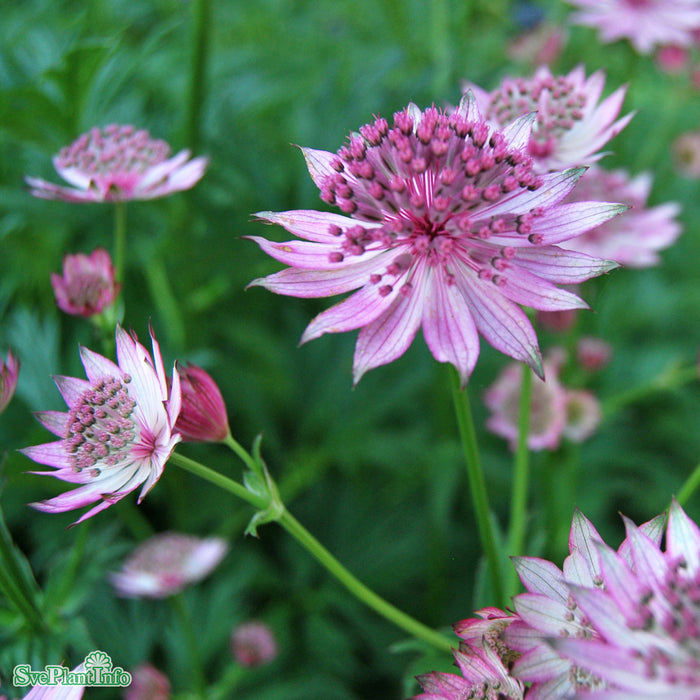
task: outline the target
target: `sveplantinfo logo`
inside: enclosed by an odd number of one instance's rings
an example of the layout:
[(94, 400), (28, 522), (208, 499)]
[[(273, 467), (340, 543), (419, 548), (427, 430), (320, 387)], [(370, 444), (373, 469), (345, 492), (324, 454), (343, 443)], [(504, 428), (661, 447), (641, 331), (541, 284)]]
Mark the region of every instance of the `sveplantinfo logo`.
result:
[(132, 680), (131, 674), (120, 667), (114, 667), (110, 656), (102, 651), (96, 650), (89, 653), (82, 664), (72, 670), (62, 665), (48, 665), (42, 670), (34, 671), (29, 664), (19, 664), (13, 670), (13, 685), (17, 687), (36, 686), (94, 686), (125, 687), (130, 685)]

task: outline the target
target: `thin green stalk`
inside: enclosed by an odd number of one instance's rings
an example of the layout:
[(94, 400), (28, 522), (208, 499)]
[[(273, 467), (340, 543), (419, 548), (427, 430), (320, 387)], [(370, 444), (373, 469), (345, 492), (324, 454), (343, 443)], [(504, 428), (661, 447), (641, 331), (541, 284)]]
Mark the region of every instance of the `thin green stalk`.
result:
[(205, 698), (206, 682), (198, 641), (192, 621), (192, 617), (190, 613), (183, 593), (179, 593), (171, 597), (171, 602), (177, 613), (187, 649), (188, 655), (188, 666), (191, 670), (197, 695), (203, 700)]
[(450, 375), (453, 399), (465, 458), (467, 474), (481, 542), (491, 577), (496, 604), (502, 607), (505, 605), (505, 599), (495, 535), (491, 521), (489, 503), (485, 480), (481, 464), (468, 394), (466, 388), (462, 389), (459, 375), (454, 367), (450, 366)]
[[(522, 367), (521, 392), (519, 399), (519, 416), (517, 449), (515, 454), (510, 513), (510, 527), (508, 543), (508, 553), (512, 556), (519, 556), (523, 553), (526, 526), (525, 525), (528, 494), (530, 468), (528, 442), (530, 423), (532, 388), (532, 370), (523, 362)], [(512, 566), (507, 577), (507, 586), (509, 595), (514, 595), (517, 584), (517, 573)]]
[[(277, 522), (290, 534), (323, 566), (352, 593), (369, 607), (411, 635), (428, 643), (441, 650), (450, 651), (453, 643), (441, 634), (414, 619), (386, 601), (362, 583), (352, 574), (312, 535), (284, 508)], [(267, 509), (269, 504), (265, 499), (250, 492), (242, 485), (197, 462), (174, 452), (170, 459), (173, 463), (246, 501), (260, 511)]]
[(199, 145), (201, 116), (205, 95), (206, 68), (211, 20), (211, 10), (209, 0), (194, 0), (192, 4), (193, 20), (192, 37), (193, 51), (189, 86), (186, 142), (189, 148), (196, 152)]
[(700, 485), (700, 464), (698, 464), (682, 486), (677, 495), (676, 499), (680, 505), (685, 504), (690, 497)]
[(223, 442), (241, 459), (248, 468), (254, 471), (256, 470), (256, 466), (255, 462), (248, 452), (234, 439), (230, 432)]
[(116, 202), (114, 206), (115, 217), (114, 228), (114, 264), (118, 281), (123, 282), (125, 278), (125, 272), (124, 268), (125, 264), (126, 236), (126, 203), (122, 202)]

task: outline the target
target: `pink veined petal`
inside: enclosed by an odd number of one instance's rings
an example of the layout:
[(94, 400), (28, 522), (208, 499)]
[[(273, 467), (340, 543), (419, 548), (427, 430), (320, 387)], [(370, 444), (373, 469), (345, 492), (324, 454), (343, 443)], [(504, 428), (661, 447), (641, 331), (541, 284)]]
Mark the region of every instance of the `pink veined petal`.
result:
[(519, 304), (543, 311), (554, 311), (581, 308), (589, 308), (585, 301), (573, 293), (555, 286), (551, 283), (528, 272), (524, 269), (512, 269), (520, 266), (514, 259), (512, 267), (498, 273), (506, 282), (500, 288), (501, 293), (506, 297)]
[(182, 407), (182, 394), (180, 374), (177, 369), (177, 363), (173, 365), (170, 396), (167, 406), (168, 419), (171, 427), (174, 427), (180, 414)]
[(686, 564), (690, 576), (695, 576), (700, 569), (700, 529), (685, 513), (675, 498), (670, 506), (667, 539), (667, 551), (674, 559), (682, 557)]
[(94, 352), (81, 345), (80, 350), (81, 360), (85, 369), (86, 375), (91, 382), (101, 378), (109, 377), (120, 378), (122, 373), (118, 366), (110, 360)]
[(351, 295), (351, 296), (317, 315), (306, 328), (301, 339), (302, 344), (319, 337), (326, 333), (334, 333), (354, 330), (370, 323), (376, 319), (390, 307), (399, 293), (398, 285), (389, 295), (383, 297), (379, 294), (376, 285), (367, 285)]
[(616, 605), (625, 618), (630, 619), (638, 612), (638, 604), (647, 592), (638, 581), (631, 569), (617, 553), (602, 543), (596, 543), (601, 557), (601, 570), (606, 590), (614, 597)]
[[(255, 217), (267, 223), (280, 225), (293, 234), (308, 241), (338, 245), (339, 241), (338, 237), (329, 231), (330, 226), (336, 226), (343, 230), (357, 225), (358, 221), (349, 217), (329, 212), (321, 212), (313, 210), (291, 210), (277, 213), (268, 211), (255, 213)], [(362, 223), (365, 229), (376, 228), (371, 223)], [(257, 237), (246, 237), (255, 241)]]
[(544, 595), (551, 599), (559, 600), (565, 603), (568, 599), (569, 591), (561, 571), (552, 563), (546, 560), (533, 557), (512, 557), (513, 564), (522, 582), (529, 592)]
[(577, 507), (574, 512), (568, 543), (570, 551), (578, 550), (585, 558), (589, 565), (591, 572), (600, 573), (600, 557), (599, 552), (595, 545), (596, 542), (602, 542), (602, 538), (596, 529), (590, 521)]
[(164, 365), (159, 344), (156, 339), (152, 327), (149, 322), (149, 334), (151, 338), (153, 360), (152, 364), (149, 357), (144, 348), (145, 359), (148, 364), (152, 366), (155, 371), (160, 388), (160, 397), (161, 401), (167, 401), (168, 397), (168, 387), (166, 378)]
[(573, 583), (585, 587), (595, 587), (599, 572), (592, 569), (590, 563), (584, 555), (575, 547), (564, 561), (563, 566), (564, 577), (568, 583)]
[(626, 538), (630, 545), (633, 563), (636, 574), (641, 580), (653, 584), (657, 584), (663, 579), (664, 573), (668, 570), (668, 565), (663, 555), (650, 539), (645, 535), (629, 520), (625, 520)]
[(576, 619), (569, 619), (570, 611), (566, 603), (550, 599), (542, 595), (537, 594), (523, 593), (514, 598), (514, 605), (517, 613), (525, 622), (539, 631), (545, 636), (561, 636), (565, 634), (572, 636), (581, 635), (586, 631)]
[(467, 270), (461, 271), (455, 268), (455, 280), (468, 303), (478, 330), (491, 345), (500, 351), (516, 359), (526, 362), (540, 378), (543, 378), (542, 362), (535, 333), (524, 312), (515, 304), (501, 295), (493, 283), (480, 281), (476, 275)]
[(139, 189), (145, 192), (157, 185), (159, 185), (170, 175), (186, 163), (192, 153), (187, 149), (185, 149), (170, 158), (149, 168), (139, 182)]
[(91, 385), (88, 381), (76, 378), (59, 375), (54, 375), (53, 379), (67, 405), (71, 407), (79, 401), (85, 391), (90, 389)]
[(143, 191), (139, 185), (136, 194), (138, 198), (149, 199), (154, 199), (170, 195), (170, 194), (192, 188), (203, 176), (209, 163), (209, 159), (205, 157), (199, 157), (193, 159), (168, 176), (161, 184)]
[(37, 463), (57, 468), (71, 468), (73, 463), (70, 456), (66, 451), (62, 441), (54, 441), (54, 442), (23, 448), (19, 451)]
[(401, 356), (410, 345), (420, 325), (424, 303), (424, 270), (414, 268), (413, 289), (407, 297), (399, 293), (391, 306), (372, 322), (364, 327), (359, 334), (356, 346), (353, 367), (354, 384), (357, 384), (364, 373), (370, 369), (386, 364)]
[[(548, 650), (542, 649), (538, 649), (527, 653), (518, 659), (513, 669), (513, 674), (517, 677), (529, 681), (543, 682), (555, 677), (566, 677), (567, 672), (571, 664), (568, 660), (565, 660)], [(532, 689), (527, 694), (528, 698), (532, 697)], [(563, 695), (560, 697), (567, 697)], [(567, 681), (564, 682), (568, 685)]]
[(425, 341), (437, 361), (450, 363), (458, 369), (463, 387), (466, 386), (479, 354), (479, 340), (477, 330), (468, 305), (463, 295), (456, 285), (450, 284), (434, 269), (428, 269), (428, 283), (430, 287), (423, 312), (422, 325)]
[(628, 209), (627, 205), (596, 202), (577, 202), (562, 205), (545, 213), (542, 217), (535, 219), (532, 224), (532, 234), (536, 234), (542, 237), (542, 245), (552, 245), (571, 239), (589, 230), (598, 226)]
[(70, 424), (70, 416), (67, 412), (49, 411), (35, 412), (34, 415), (42, 425), (55, 435), (61, 438), (66, 437)]
[(620, 266), (616, 262), (593, 257), (586, 254), (552, 245), (552, 246), (525, 247), (517, 249), (514, 261), (521, 269), (525, 269), (537, 276), (554, 283), (567, 284), (576, 284), (605, 273)]
[(467, 92), (462, 95), (459, 105), (456, 111), (459, 115), (463, 117), (468, 121), (479, 121), (482, 119), (480, 110), (474, 95), (471, 90), (467, 90)]
[(338, 158), (335, 153), (304, 147), (300, 147), (306, 161), (307, 167), (312, 178), (317, 187), (321, 189), (324, 181), (326, 177), (336, 172), (330, 164)]
[(616, 600), (606, 592), (598, 589), (581, 588), (572, 584), (571, 589), (572, 595), (583, 612), (595, 628), (610, 645), (616, 645), (625, 646), (629, 641), (630, 630)]
[(535, 112), (522, 116), (506, 127), (501, 132), (508, 142), (511, 147), (515, 149), (522, 149), (526, 147), (530, 139), (535, 119)]

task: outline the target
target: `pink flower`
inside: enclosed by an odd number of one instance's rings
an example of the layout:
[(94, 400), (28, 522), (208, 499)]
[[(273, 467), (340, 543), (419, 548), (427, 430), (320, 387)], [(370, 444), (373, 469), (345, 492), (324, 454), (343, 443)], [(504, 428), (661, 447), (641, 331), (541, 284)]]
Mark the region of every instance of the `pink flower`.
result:
[(185, 150), (170, 158), (170, 146), (162, 140), (154, 140), (146, 130), (137, 131), (133, 126), (112, 124), (102, 129), (96, 127), (85, 133), (54, 157), (53, 162), (58, 174), (74, 187), (62, 187), (34, 177), (25, 178), (32, 194), (41, 198), (81, 203), (94, 202), (117, 202), (160, 198), (192, 187), (201, 179), (208, 164), (208, 158), (200, 157), (189, 160), (190, 152)]
[(584, 336), (578, 340), (576, 348), (576, 355), (578, 363), (585, 370), (591, 372), (598, 371), (604, 368), (609, 362), (612, 356), (613, 351), (611, 345), (605, 341), (596, 337)]
[(301, 239), (279, 243), (252, 236), (264, 251), (291, 268), (251, 282), (280, 294), (301, 297), (325, 297), (358, 290), (343, 301), (315, 317), (302, 336), (303, 343), (327, 333), (361, 329), (355, 349), (354, 380), (358, 381), (366, 371), (394, 360), (404, 353), (420, 328), (435, 359), (453, 364), (466, 384), (479, 354), (478, 333), (498, 350), (527, 363), (541, 374), (541, 359), (534, 330), (518, 304), (549, 310), (586, 307), (580, 298), (555, 286), (559, 283), (575, 283), (610, 270), (613, 264), (564, 250), (557, 245), (603, 222), (620, 211), (617, 205), (597, 203), (561, 205), (581, 173), (575, 170), (538, 176), (526, 151), (530, 133), (530, 118), (522, 118), (499, 132), (484, 122), (474, 101), (467, 96), (450, 116), (433, 107), (421, 112), (414, 104), (395, 114), (392, 126), (382, 117), (362, 127), (337, 154), (303, 148), (310, 173), (326, 202), (337, 205), (345, 215), (307, 210), (258, 213), (261, 220), (281, 225)]
[(573, 23), (593, 27), (599, 30), (601, 41), (610, 42), (627, 37), (638, 52), (645, 54), (650, 53), (656, 45), (673, 44), (687, 46), (693, 42), (693, 30), (700, 28), (700, 2), (696, 0), (565, 0), (570, 4), (581, 9), (570, 17)]
[(566, 75), (553, 76), (548, 67), (544, 66), (539, 68), (532, 78), (505, 79), (498, 88), (490, 93), (471, 83), (465, 84), (465, 88), (473, 91), (480, 109), (488, 119), (500, 129), (522, 115), (536, 112), (536, 119), (528, 149), (539, 172), (543, 172), (590, 164), (605, 155), (598, 151), (625, 127), (634, 114), (629, 114), (617, 120), (627, 88), (623, 86), (599, 103), (605, 82), (604, 72), (598, 70), (586, 79), (584, 66), (579, 66)]
[[(25, 697), (24, 695), (24, 700), (81, 700), (85, 689), (85, 685), (64, 685), (60, 683), (57, 685), (35, 685)], [(84, 673), (86, 670), (84, 664), (80, 664), (70, 672), (73, 673)]]
[(700, 132), (693, 131), (681, 134), (673, 143), (673, 151), (676, 168), (680, 173), (686, 177), (696, 179), (700, 178)]
[(177, 366), (180, 379), (182, 399), (182, 407), (175, 426), (176, 431), (180, 433), (184, 442), (222, 442), (229, 436), (230, 432), (225, 404), (219, 388), (209, 374), (199, 367), (193, 365)]
[(565, 393), (566, 404), (565, 408), (566, 416), (566, 424), (562, 435), (572, 442), (577, 443), (583, 442), (594, 434), (602, 419), (602, 414), (600, 403), (595, 395), (591, 391), (567, 389)]
[(17, 385), (19, 376), (20, 362), (9, 350), (6, 363), (0, 356), (0, 413), (2, 413), (10, 402), (14, 395)]
[(80, 253), (63, 257), (63, 275), (51, 274), (51, 282), (58, 307), (66, 313), (87, 318), (100, 313), (105, 308), (113, 304), (122, 286), (115, 281), (115, 272), (109, 253), (102, 248), (98, 248), (89, 256)]
[(249, 668), (270, 664), (279, 654), (277, 641), (270, 627), (263, 622), (252, 621), (240, 625), (233, 630), (231, 637), (231, 650), (235, 659), (240, 665)]
[(137, 339), (118, 326), (116, 336), (118, 364), (81, 346), (81, 357), (88, 379), (57, 376), (55, 382), (69, 408), (68, 412), (47, 411), (36, 414), (39, 421), (60, 440), (27, 448), (21, 451), (36, 462), (55, 468), (56, 472), (33, 472), (53, 476), (66, 482), (80, 484), (78, 488), (33, 505), (38, 510), (53, 513), (72, 510), (98, 502), (75, 523), (80, 522), (115, 503), (142, 484), (139, 503), (158, 480), (171, 453), (180, 438), (173, 428), (180, 410), (180, 386), (178, 373), (173, 369), (172, 389), (168, 391), (164, 368), (159, 347), (151, 331), (153, 359)]
[(607, 171), (593, 166), (581, 178), (575, 191), (570, 194), (566, 201), (571, 202), (611, 198), (631, 207), (618, 217), (590, 230), (566, 244), (566, 248), (591, 255), (613, 260), (625, 266), (637, 268), (648, 267), (660, 263), (658, 251), (670, 246), (678, 237), (683, 229), (675, 219), (681, 209), (677, 203), (667, 203), (651, 207), (646, 206), (652, 184), (651, 173), (643, 173), (631, 179), (624, 170)]
[(554, 24), (542, 23), (535, 28), (520, 35), (510, 42), (507, 48), (508, 57), (516, 61), (523, 61), (536, 66), (551, 64), (559, 58), (567, 42), (568, 37), (566, 30)]
[(224, 539), (213, 537), (204, 539), (172, 532), (166, 532), (152, 537), (136, 548), (124, 563), (121, 571), (111, 575), (111, 581), (119, 594), (126, 597), (143, 598), (164, 598), (179, 592), (187, 586), (203, 579), (216, 568), (226, 554), (228, 547)]
[(689, 60), (689, 53), (687, 49), (677, 45), (670, 44), (661, 47), (656, 54), (656, 61), (658, 66), (665, 72), (669, 74), (677, 74), (683, 72), (687, 65)]
[(141, 664), (131, 671), (132, 680), (131, 684), (125, 689), (123, 696), (124, 700), (168, 700), (171, 695), (171, 687), (169, 679), (160, 671), (154, 667), (148, 664)]

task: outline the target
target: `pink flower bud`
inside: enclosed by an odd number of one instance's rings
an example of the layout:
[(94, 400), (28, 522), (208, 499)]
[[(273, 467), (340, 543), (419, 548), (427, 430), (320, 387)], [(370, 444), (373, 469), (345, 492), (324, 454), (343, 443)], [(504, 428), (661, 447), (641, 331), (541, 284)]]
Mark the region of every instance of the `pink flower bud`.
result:
[(5, 363), (0, 357), (0, 413), (3, 412), (11, 400), (15, 392), (18, 380), (20, 364), (18, 360), (13, 356), (11, 351), (8, 351), (7, 362)]
[(58, 307), (66, 313), (87, 318), (95, 315), (114, 303), (122, 286), (115, 281), (115, 272), (109, 253), (102, 248), (98, 248), (89, 256), (80, 253), (73, 255), (65, 255), (63, 262), (63, 275), (51, 274), (51, 282)]
[(125, 691), (123, 696), (124, 700), (168, 700), (170, 697), (170, 681), (163, 673), (154, 667), (148, 664), (141, 664), (131, 671), (132, 681)]
[(251, 668), (271, 663), (278, 656), (278, 646), (274, 635), (269, 626), (261, 622), (252, 621), (242, 624), (233, 630), (231, 637), (231, 647), (232, 653), (237, 662), (243, 666)]
[(668, 74), (676, 74), (682, 72), (685, 68), (688, 62), (689, 56), (688, 50), (680, 46), (671, 44), (661, 47), (656, 54), (656, 62), (660, 69)]
[(603, 369), (609, 362), (612, 356), (612, 348), (608, 343), (600, 339), (592, 337), (582, 337), (577, 344), (576, 353), (578, 362), (583, 369), (590, 371), (597, 371)]
[(184, 442), (222, 442), (230, 433), (225, 404), (220, 390), (210, 375), (202, 369), (194, 365), (178, 366), (178, 372), (180, 377), (182, 398), (182, 407), (174, 429), (180, 433)]

